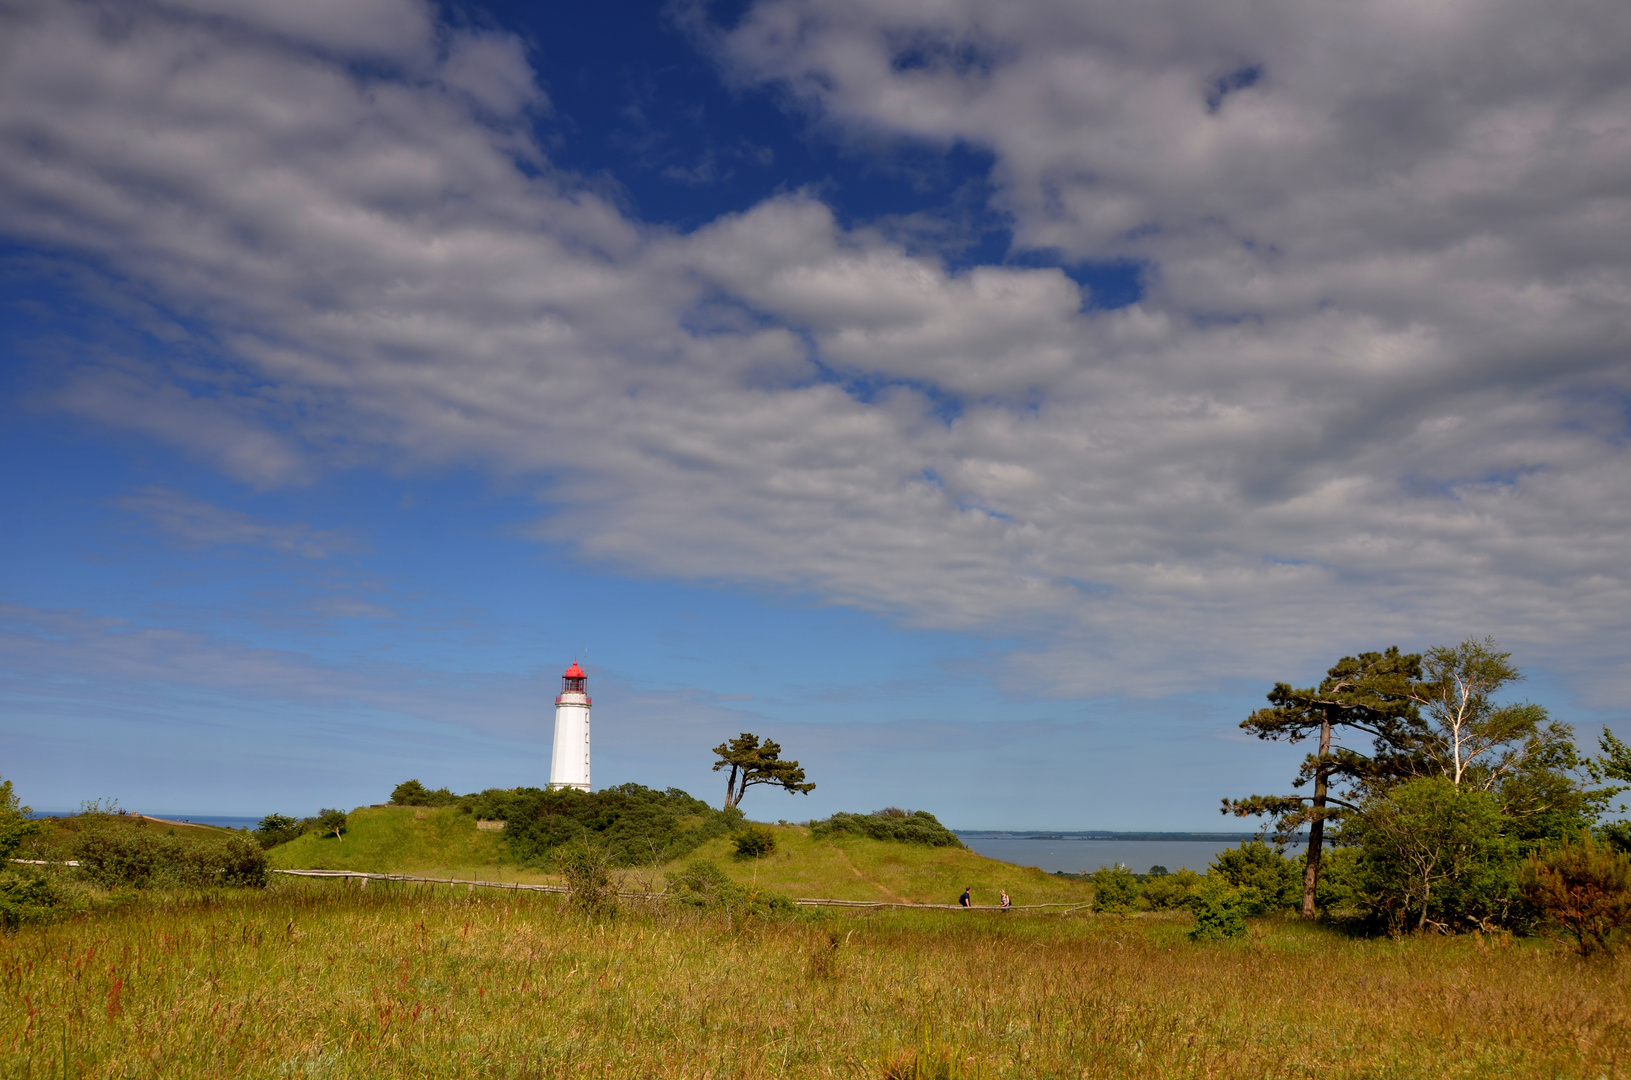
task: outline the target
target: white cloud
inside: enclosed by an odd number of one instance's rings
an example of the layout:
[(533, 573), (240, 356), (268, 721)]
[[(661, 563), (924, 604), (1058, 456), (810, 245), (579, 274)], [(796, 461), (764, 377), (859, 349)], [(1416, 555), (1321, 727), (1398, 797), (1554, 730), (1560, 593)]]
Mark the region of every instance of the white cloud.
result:
[[(61, 406), (197, 449), (252, 484), (286, 483), (333, 464), (411, 468), (457, 462), (548, 478), (545, 536), (643, 572), (784, 586), (934, 625), (992, 629), (1034, 641), (1017, 673), (1068, 693), (1155, 692), (1306, 669), (1345, 649), (1494, 632), (1523, 656), (1583, 670), (1603, 694), (1627, 629), (1626, 268), (1627, 77), (1608, 64), (1623, 8), (1565, 5), (1531, 27), (1521, 6), (1323, 8), (1295, 5), (890, 4), (770, 0), (722, 45), (742, 77), (789, 84), (839, 130), (978, 142), (995, 151), (999, 186), (1023, 245), (1150, 262), (1152, 291), (1137, 307), (1082, 314), (1078, 289), (1058, 270), (986, 266), (959, 275), (868, 230), (845, 231), (815, 197), (791, 194), (682, 235), (640, 224), (550, 163), (513, 115), (538, 99), (509, 38), (450, 39), (444, 66), (363, 75), (291, 30), (244, 14), (205, 20), (134, 7), (117, 35), (79, 2), (15, 4), (0, 16), (0, 231), (98, 262), (221, 342), (222, 366), (206, 376), (172, 356), (112, 364), (89, 356), (60, 381)], [(460, 50), (479, 47), (500, 58), (478, 82)], [(339, 35), (318, 44), (361, 56), (384, 46)], [(405, 28), (424, 10), (407, 2), (390, 9)]]
[[(160, 487), (148, 487), (128, 493), (117, 500), (118, 507), (144, 516), (162, 533), (184, 545), (192, 547), (228, 546), (261, 548), (314, 560), (326, 559), (331, 552), (350, 550), (355, 545), (340, 533), (312, 529), (306, 525), (269, 522), (241, 512), (211, 505), (174, 490)], [(350, 600), (352, 607), (360, 610), (364, 605)]]

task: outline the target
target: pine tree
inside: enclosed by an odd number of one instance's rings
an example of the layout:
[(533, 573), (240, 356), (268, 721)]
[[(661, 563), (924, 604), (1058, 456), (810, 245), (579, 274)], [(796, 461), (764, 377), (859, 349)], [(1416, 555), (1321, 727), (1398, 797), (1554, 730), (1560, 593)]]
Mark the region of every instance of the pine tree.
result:
[(805, 773), (797, 761), (782, 761), (779, 756), (782, 748), (774, 740), (760, 738), (750, 733), (741, 733), (738, 737), (713, 749), (718, 759), (713, 766), (713, 772), (728, 768), (726, 809), (738, 806), (748, 787), (763, 784), (777, 784), (790, 793), (808, 793), (817, 785), (805, 781)]
[[(1348, 796), (1370, 784), (1416, 772), (1423, 729), (1412, 693), (1421, 675), (1421, 657), (1390, 647), (1385, 651), (1341, 658), (1317, 687), (1299, 689), (1280, 682), (1268, 695), (1271, 707), (1254, 711), (1240, 726), (1266, 740), (1293, 743), (1318, 735), (1318, 751), (1307, 756), (1292, 786), (1300, 788), (1312, 782), (1312, 793), (1265, 796), (1223, 801), (1223, 813), (1239, 816), (1273, 815), (1277, 834), (1286, 836), (1305, 825), (1309, 828), (1308, 856), (1304, 876), (1301, 914), (1313, 917), (1326, 821), (1357, 809), (1357, 802), (1333, 795), (1333, 785)], [(1344, 731), (1370, 736), (1370, 755), (1336, 741)]]

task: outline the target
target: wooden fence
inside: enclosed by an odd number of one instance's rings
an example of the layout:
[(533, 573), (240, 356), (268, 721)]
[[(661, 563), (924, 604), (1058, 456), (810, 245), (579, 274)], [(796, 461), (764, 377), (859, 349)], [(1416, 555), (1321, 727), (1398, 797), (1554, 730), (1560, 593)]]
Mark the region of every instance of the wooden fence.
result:
[[(356, 879), (364, 889), (370, 881), (419, 883), (455, 887), (463, 885), (472, 893), (476, 887), (565, 894), (570, 890), (562, 885), (486, 881), (477, 879), (440, 878), (401, 874), (338, 870), (280, 870), (271, 873), (302, 877)], [(868, 909), (968, 910), (986, 912), (999, 912), (1005, 909), (993, 906), (977, 906), (966, 909), (957, 904), (925, 904), (905, 902), (860, 901), (825, 898), (795, 898), (793, 902), (799, 906)], [(1052, 903), (1048, 904), (1014, 905), (1007, 910), (1079, 909), (1088, 906), (1080, 903)], [(639, 900), (666, 900), (665, 893), (618, 892), (620, 898)]]

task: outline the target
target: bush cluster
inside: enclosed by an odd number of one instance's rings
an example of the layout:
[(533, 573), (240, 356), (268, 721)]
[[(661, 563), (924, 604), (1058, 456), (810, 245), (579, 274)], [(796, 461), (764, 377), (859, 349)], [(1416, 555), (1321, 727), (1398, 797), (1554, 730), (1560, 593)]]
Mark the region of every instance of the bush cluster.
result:
[(676, 788), (659, 791), (631, 783), (590, 793), (569, 789), (548, 790), (536, 788), (492, 789), (458, 799), (459, 808), (482, 819), (504, 820), (503, 839), (519, 861), (547, 866), (556, 847), (587, 839), (605, 851), (609, 866), (651, 865), (687, 855), (708, 840), (743, 827), (742, 812), (733, 808), (720, 811)]
[(1189, 909), (1197, 915), (1197, 939), (1232, 937), (1245, 933), (1244, 918), (1293, 910), (1300, 901), (1305, 858), (1287, 858), (1265, 842), (1253, 841), (1220, 852), (1205, 875), (1183, 868), (1171, 873), (1162, 867), (1152, 867), (1150, 874), (1136, 874), (1123, 865), (1102, 868), (1085, 877), (1094, 885), (1093, 910), (1108, 914)]
[(72, 848), (82, 876), (103, 888), (200, 887), (231, 886), (264, 888), (268, 877), (267, 854), (257, 841), (243, 834), (232, 834), (222, 838), (188, 839), (151, 829), (108, 825), (80, 830)]
[(708, 911), (722, 912), (733, 917), (785, 918), (797, 915), (798, 909), (791, 899), (777, 892), (748, 887), (736, 883), (715, 863), (709, 860), (693, 860), (681, 872), (666, 874), (666, 893), (672, 903), (682, 907)]
[(909, 811), (890, 807), (868, 814), (836, 813), (826, 820), (810, 822), (811, 834), (818, 839), (848, 834), (863, 836), (877, 840), (934, 847), (964, 847), (960, 839), (927, 811)]
[(436, 808), (456, 804), (460, 798), (446, 787), (431, 790), (425, 788), (419, 779), (410, 779), (400, 784), (393, 790), (390, 800), (391, 805)]
[(764, 857), (774, 852), (776, 845), (776, 834), (770, 827), (759, 824), (749, 824), (737, 831), (734, 841), (736, 857), (740, 859), (754, 859)]
[(9, 781), (0, 781), (0, 927), (12, 929), (25, 922), (47, 918), (63, 905), (64, 897), (54, 881), (38, 868), (11, 863), (24, 841), (37, 834), (40, 826), (29, 818), (30, 808), (22, 806)]
[(344, 832), (348, 817), (344, 811), (336, 809), (322, 809), (317, 815), (298, 819), (287, 815), (271, 814), (262, 819), (253, 835), (265, 850), (293, 840), (309, 832), (340, 837)]
[(1520, 890), (1525, 901), (1573, 940), (1581, 956), (1612, 951), (1631, 927), (1631, 859), (1610, 842), (1600, 842), (1587, 831), (1577, 840), (1566, 840), (1554, 850), (1544, 853), (1532, 853), (1520, 877)]

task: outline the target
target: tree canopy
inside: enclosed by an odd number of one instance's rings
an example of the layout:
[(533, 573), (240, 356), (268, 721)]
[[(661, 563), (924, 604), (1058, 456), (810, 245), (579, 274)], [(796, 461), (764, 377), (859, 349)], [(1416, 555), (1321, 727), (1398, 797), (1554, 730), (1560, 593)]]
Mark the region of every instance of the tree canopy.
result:
[[(1413, 732), (1418, 725), (1417, 706), (1410, 693), (1421, 672), (1419, 655), (1403, 653), (1396, 647), (1340, 658), (1317, 687), (1299, 688), (1281, 682), (1268, 695), (1270, 707), (1253, 712), (1240, 726), (1265, 740), (1295, 743), (1318, 734), (1318, 751), (1307, 756), (1291, 786), (1299, 789), (1312, 782), (1311, 794), (1257, 795), (1223, 802), (1223, 812), (1241, 816), (1274, 816), (1276, 831), (1285, 837), (1306, 824), (1310, 835), (1303, 887), (1302, 914), (1314, 915), (1325, 822), (1358, 809), (1355, 797), (1369, 784), (1411, 768)], [(1345, 730), (1370, 738), (1370, 754), (1336, 741)], [(1332, 794), (1333, 783), (1344, 797)]]
[[(1254, 712), (1240, 725), (1265, 739), (1295, 742), (1319, 734), (1319, 749), (1306, 757), (1291, 786), (1312, 791), (1224, 800), (1224, 813), (1270, 816), (1281, 837), (1308, 826), (1302, 912), (1311, 917), (1315, 910), (1326, 821), (1341, 825), (1335, 841), (1352, 849), (1349, 896), (1394, 929), (1485, 927), (1508, 923), (1517, 910), (1516, 867), (1526, 855), (1589, 828), (1616, 788), (1588, 788), (1570, 725), (1551, 721), (1539, 704), (1497, 701), (1498, 693), (1524, 676), (1491, 638), (1470, 638), (1454, 646), (1435, 647), (1420, 656), (1391, 649), (1341, 659), (1318, 686), (1299, 690), (1280, 682), (1269, 695), (1271, 706)], [(1588, 764), (1595, 778), (1631, 779), (1631, 753), (1605, 734), (1603, 760)]]
[(737, 808), (749, 787), (764, 784), (775, 784), (790, 793), (808, 794), (817, 785), (805, 781), (805, 773), (797, 761), (784, 761), (780, 759), (781, 747), (775, 742), (750, 733), (742, 733), (737, 737), (713, 749), (718, 760), (713, 764), (713, 772), (729, 768), (725, 808)]

